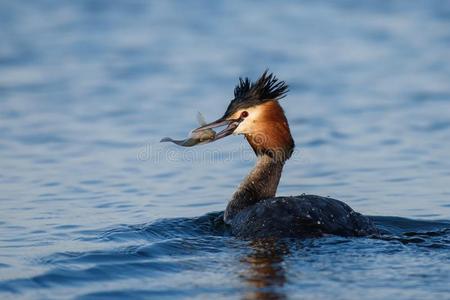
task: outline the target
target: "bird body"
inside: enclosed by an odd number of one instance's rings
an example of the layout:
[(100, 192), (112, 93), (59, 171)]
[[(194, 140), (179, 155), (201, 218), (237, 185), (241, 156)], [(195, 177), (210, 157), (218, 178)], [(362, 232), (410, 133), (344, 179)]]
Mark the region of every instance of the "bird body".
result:
[(356, 212), (343, 202), (335, 199), (313, 195), (301, 195), (299, 196), (266, 198), (251, 206), (245, 208), (238, 212), (229, 222), (233, 234), (243, 238), (291, 237), (314, 237), (329, 234), (344, 236), (357, 236), (376, 235), (378, 232), (374, 226), (370, 219)]

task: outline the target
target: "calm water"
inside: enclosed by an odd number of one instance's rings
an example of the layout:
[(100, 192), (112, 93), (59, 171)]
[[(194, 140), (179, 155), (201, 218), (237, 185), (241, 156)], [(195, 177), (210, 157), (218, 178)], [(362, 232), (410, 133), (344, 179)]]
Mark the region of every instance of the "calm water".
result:
[[(0, 298), (7, 299), (113, 299), (127, 296), (134, 299), (172, 299), (176, 298), (237, 299), (450, 299), (450, 1), (303, 1), (242, 3), (238, 1), (34, 1), (0, 1)], [(182, 139), (196, 124), (195, 115), (200, 109), (209, 121), (223, 114), (239, 75), (255, 78), (267, 67), (291, 85), (290, 94), (283, 102), (298, 149), (287, 165), (278, 192), (287, 195), (311, 193), (342, 199), (358, 211), (372, 216), (384, 234), (381, 239), (329, 237), (320, 239), (271, 241), (243, 241), (232, 238), (216, 218), (255, 159), (241, 137), (233, 137), (189, 150), (158, 142), (163, 135)]]

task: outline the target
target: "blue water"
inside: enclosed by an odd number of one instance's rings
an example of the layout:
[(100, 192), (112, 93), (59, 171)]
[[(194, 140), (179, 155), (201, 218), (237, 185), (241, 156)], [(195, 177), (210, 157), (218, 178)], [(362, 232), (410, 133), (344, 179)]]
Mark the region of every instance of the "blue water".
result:
[[(450, 2), (446, 1), (263, 1), (64, 1), (38, 0), (30, 1), (0, 1), (0, 298), (9, 299), (248, 299), (450, 299)], [(318, 239), (267, 241), (243, 241), (232, 237), (218, 219), (235, 188), (254, 163), (252, 152), (241, 137), (231, 137), (214, 143), (188, 149), (158, 142), (164, 135), (182, 139), (196, 125), (195, 114), (201, 110), (209, 121), (223, 114), (239, 76), (256, 77), (267, 67), (290, 85), (290, 95), (282, 101), (298, 148), (287, 164), (278, 190), (279, 195), (318, 194), (343, 200), (359, 212), (372, 216), (384, 235), (379, 239), (328, 237)]]

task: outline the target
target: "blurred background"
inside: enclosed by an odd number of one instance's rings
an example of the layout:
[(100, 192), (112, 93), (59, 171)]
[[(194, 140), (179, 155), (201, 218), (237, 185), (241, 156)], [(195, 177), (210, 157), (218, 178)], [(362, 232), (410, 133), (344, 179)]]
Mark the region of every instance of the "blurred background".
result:
[(450, 2), (434, 0), (414, 1), (248, 1), (136, 1), (94, 0), (66, 1), (37, 0), (33, 1), (0, 1), (0, 176), (0, 273), (7, 292), (27, 290), (27, 280), (15, 287), (11, 280), (33, 277), (55, 267), (39, 260), (53, 253), (101, 247), (98, 243), (81, 243), (86, 233), (121, 224), (140, 224), (162, 218), (199, 216), (209, 212), (223, 210), (233, 191), (254, 163), (253, 154), (242, 137), (230, 137), (218, 142), (189, 149), (158, 143), (162, 137), (184, 138), (196, 125), (195, 114), (201, 110), (209, 122), (222, 115), (233, 95), (233, 90), (240, 76), (255, 79), (267, 68), (290, 85), (290, 94), (282, 100), (297, 147), (295, 155), (287, 164), (279, 188), (279, 195), (317, 194), (341, 199), (363, 214), (433, 220), (450, 218)]

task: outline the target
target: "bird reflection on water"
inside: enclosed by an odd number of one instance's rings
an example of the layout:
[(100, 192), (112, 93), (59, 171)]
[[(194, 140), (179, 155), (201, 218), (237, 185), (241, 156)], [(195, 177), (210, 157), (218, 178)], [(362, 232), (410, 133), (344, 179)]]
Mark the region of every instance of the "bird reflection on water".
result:
[(242, 299), (261, 299), (265, 300), (286, 299), (286, 295), (283, 290), (283, 287), (287, 281), (286, 272), (284, 265), (284, 256), (290, 253), (288, 247), (285, 243), (271, 239), (253, 240), (249, 245), (253, 250), (250, 254), (242, 258), (241, 261), (244, 265), (244, 269), (240, 275), (244, 280), (248, 288), (247, 292)]

